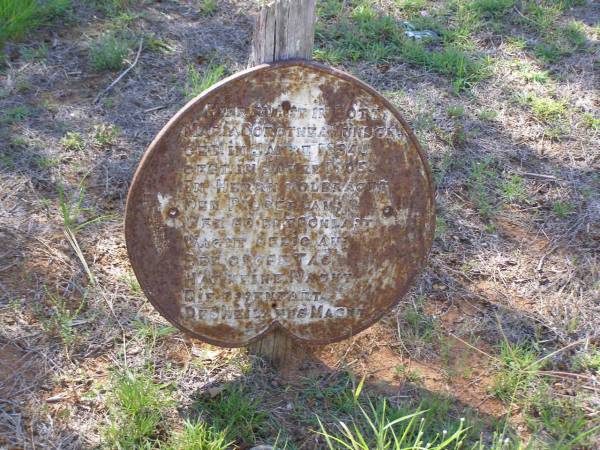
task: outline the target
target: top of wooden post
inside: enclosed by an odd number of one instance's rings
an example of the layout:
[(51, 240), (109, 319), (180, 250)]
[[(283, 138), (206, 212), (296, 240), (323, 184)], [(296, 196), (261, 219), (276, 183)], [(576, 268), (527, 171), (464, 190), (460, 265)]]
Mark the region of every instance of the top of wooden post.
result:
[(314, 41), (316, 0), (277, 0), (272, 3), (262, 7), (258, 15), (254, 30), (252, 49), (249, 61), (249, 67), (261, 64), (291, 59), (311, 59), (313, 50)]

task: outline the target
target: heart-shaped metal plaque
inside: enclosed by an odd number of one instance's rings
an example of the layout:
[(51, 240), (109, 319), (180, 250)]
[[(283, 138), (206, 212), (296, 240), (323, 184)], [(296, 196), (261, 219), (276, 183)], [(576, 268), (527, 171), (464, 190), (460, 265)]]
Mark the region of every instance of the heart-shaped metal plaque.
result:
[(300, 340), (316, 344), (338, 341), (369, 327), (403, 296), (424, 264), (432, 242), (435, 221), (433, 191), (428, 166), (416, 140), (395, 108), (372, 88), (346, 73), (304, 61), (292, 61), (254, 67), (224, 80), (187, 104), (162, 130), (147, 151), (135, 175), (128, 197), (126, 216), (126, 241), (134, 271), (149, 300), (174, 325), (203, 341), (224, 346), (242, 346), (278, 326)]

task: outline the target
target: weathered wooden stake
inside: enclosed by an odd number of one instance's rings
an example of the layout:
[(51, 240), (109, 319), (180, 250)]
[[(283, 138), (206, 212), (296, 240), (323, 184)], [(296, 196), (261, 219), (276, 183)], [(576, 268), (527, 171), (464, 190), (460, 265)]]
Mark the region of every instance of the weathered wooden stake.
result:
[(277, 0), (270, 4), (262, 7), (258, 15), (255, 26), (251, 54), (249, 60), (249, 67), (270, 62), (292, 59), (311, 59), (313, 50), (316, 14), (315, 9), (316, 0)]
[[(260, 64), (291, 59), (311, 59), (313, 50), (316, 14), (315, 10), (316, 0), (278, 0), (261, 8), (255, 24), (251, 54), (249, 60), (248, 67), (252, 67)], [(249, 346), (249, 352), (263, 358), (278, 370), (293, 370), (308, 358), (310, 352), (308, 348), (300, 344), (281, 329), (276, 329)]]

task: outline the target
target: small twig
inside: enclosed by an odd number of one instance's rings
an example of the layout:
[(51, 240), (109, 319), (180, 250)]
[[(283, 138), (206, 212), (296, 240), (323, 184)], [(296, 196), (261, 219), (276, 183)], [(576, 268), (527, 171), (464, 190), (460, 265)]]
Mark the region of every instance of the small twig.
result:
[(556, 244), (547, 252), (541, 257), (536, 268), (537, 272), (542, 272), (543, 266), (545, 261), (547, 257), (553, 253), (554, 251), (558, 249), (559, 245), (557, 244)]
[(143, 44), (143, 37), (140, 41), (138, 50), (134, 62), (117, 77), (108, 87), (96, 96), (94, 103), (98, 103), (99, 99), (109, 91), (128, 73), (135, 67), (139, 59), (142, 50)]
[(563, 379), (567, 379), (572, 378), (588, 380), (594, 380), (594, 377), (582, 374), (560, 371), (543, 371), (539, 370), (529, 371), (528, 369), (527, 373), (539, 374), (543, 376), (550, 376)]
[(527, 172), (519, 172), (520, 175), (525, 176), (550, 180), (555, 181), (561, 181), (560, 179), (554, 176), (550, 175), (542, 174)]
[(163, 106), (159, 106), (147, 109), (142, 112), (147, 113), (148, 113), (160, 110), (168, 107), (168, 105), (161, 105)]
[(588, 339), (590, 338), (587, 337), (571, 343), (535, 361), (524, 368), (523, 370), (527, 370), (537, 365), (541, 362), (554, 356), (566, 350), (575, 346), (583, 344)]

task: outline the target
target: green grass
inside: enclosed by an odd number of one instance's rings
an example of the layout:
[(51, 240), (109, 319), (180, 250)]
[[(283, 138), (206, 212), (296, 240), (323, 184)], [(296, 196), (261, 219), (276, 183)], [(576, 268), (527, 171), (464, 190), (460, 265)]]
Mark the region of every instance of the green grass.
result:
[(492, 216), (496, 209), (493, 193), (495, 188), (497, 173), (490, 160), (475, 161), (472, 163), (470, 173), (467, 182), (471, 199), (476, 209), (482, 218), (488, 219)]
[(122, 131), (118, 127), (111, 125), (101, 124), (94, 127), (93, 140), (96, 146), (102, 147), (109, 146), (115, 144), (117, 139)]
[(484, 108), (479, 111), (477, 115), (480, 120), (487, 121), (492, 121), (498, 117), (498, 113), (495, 109)]
[(224, 432), (227, 440), (235, 440), (241, 445), (248, 445), (256, 442), (257, 436), (261, 435), (267, 419), (268, 415), (259, 409), (260, 402), (242, 387), (227, 386), (223, 391), (219, 393), (213, 398), (200, 398), (194, 404), (194, 409), (200, 412), (214, 430), (220, 430)]
[(560, 60), (562, 53), (560, 49), (556, 45), (552, 43), (541, 43), (534, 47), (534, 55), (544, 62), (548, 64), (552, 64), (557, 62)]
[(79, 336), (75, 329), (75, 324), (77, 319), (85, 306), (86, 301), (85, 296), (76, 307), (71, 307), (65, 299), (46, 290), (46, 297), (49, 301), (51, 305), (50, 312), (50, 316), (42, 321), (44, 329), (48, 332), (54, 333), (59, 336), (61, 340), (66, 347), (72, 346), (77, 340)]
[(464, 420), (460, 420), (457, 428), (451, 435), (445, 430), (440, 430), (435, 433), (426, 434), (427, 421), (421, 416), (425, 413), (421, 411), (397, 417), (390, 413), (386, 400), (376, 405), (370, 402), (368, 408), (359, 407), (363, 421), (354, 420), (349, 426), (344, 422), (339, 422), (336, 428), (331, 427), (327, 428), (319, 419), (320, 433), (324, 438), (327, 446), (331, 450), (343, 448), (354, 450), (375, 450), (425, 448), (433, 450), (452, 449), (457, 449), (461, 448), (465, 435)]
[(525, 186), (524, 179), (520, 175), (512, 174), (509, 178), (505, 179), (501, 184), (501, 196), (506, 202), (510, 203), (514, 203), (523, 202), (527, 200), (528, 196)]
[(364, 379), (357, 383), (353, 383), (335, 395), (343, 396), (349, 407), (342, 411), (331, 408), (325, 409), (319, 406), (316, 413), (318, 432), (324, 441), (324, 445), (318, 445), (314, 448), (361, 450), (441, 449), (478, 448), (491, 448), (484, 445), (481, 436), (487, 424), (465, 411), (467, 418), (462, 418), (459, 412), (452, 409), (453, 402), (449, 398), (423, 392), (419, 395), (420, 400), (391, 405), (385, 398), (371, 397), (363, 392)]
[(525, 81), (538, 83), (545, 84), (549, 82), (550, 78), (549, 72), (544, 70), (542, 71), (538, 71), (534, 69), (528, 64), (519, 64), (517, 72), (522, 76)]
[(217, 10), (218, 5), (216, 0), (202, 0), (200, 7), (200, 11), (203, 15), (208, 16), (213, 15)]
[(187, 98), (191, 98), (195, 97), (216, 83), (224, 77), (227, 68), (223, 65), (210, 64), (203, 72), (199, 72), (193, 64), (189, 64), (187, 72), (187, 76), (184, 87), (184, 94)]
[(164, 417), (164, 410), (171, 405), (172, 401), (164, 390), (164, 387), (153, 382), (150, 370), (124, 370), (113, 375), (109, 391), (109, 424), (104, 433), (104, 443), (106, 448), (123, 450), (156, 448), (164, 432), (159, 426)]
[(0, 48), (8, 41), (18, 40), (23, 38), (40, 26), (48, 23), (58, 16), (63, 15), (71, 8), (71, 0), (0, 0)]
[(93, 69), (97, 71), (101, 71), (108, 70), (115, 71), (120, 69), (124, 66), (124, 62), (130, 50), (130, 44), (129, 40), (124, 38), (113, 32), (106, 32), (99, 37), (96, 41), (91, 44), (89, 52), (90, 63)]
[(588, 370), (595, 373), (600, 374), (600, 349), (592, 346), (589, 350), (582, 354), (575, 357), (574, 360), (574, 369), (579, 371), (584, 370)]
[(578, 399), (571, 397), (556, 398), (546, 385), (538, 390), (530, 400), (526, 419), (529, 426), (538, 436), (537, 440), (547, 448), (556, 449), (565, 449), (592, 448), (594, 436), (600, 429), (596, 420), (596, 426), (587, 419)]
[(521, 103), (528, 105), (531, 111), (536, 118), (541, 121), (550, 124), (555, 123), (564, 117), (567, 112), (567, 106), (566, 102), (560, 100), (556, 100), (549, 97), (542, 97), (532, 93), (522, 95), (519, 99)]
[(85, 149), (85, 142), (81, 133), (77, 132), (67, 132), (63, 137), (60, 142), (63, 147), (67, 150), (74, 151), (81, 151)]
[(27, 61), (38, 61), (47, 59), (49, 48), (44, 42), (36, 46), (32, 46), (24, 47), (21, 52), (22, 57)]
[(584, 113), (582, 116), (584, 126), (589, 129), (595, 131), (600, 131), (600, 118), (594, 117), (592, 114), (588, 113)]
[(446, 220), (443, 216), (439, 214), (440, 212), (438, 209), (438, 215), (436, 215), (435, 237), (437, 239), (444, 239), (446, 236), (448, 230), (448, 226)]
[(557, 381), (554, 377), (547, 379), (546, 374), (557, 374), (551, 370), (547, 372), (545, 366), (551, 364), (551, 357), (565, 349), (559, 349), (542, 357), (532, 343), (510, 344), (505, 338), (500, 347), (500, 353), (496, 359), (498, 369), (493, 379), (492, 392), (506, 404), (509, 412), (517, 405), (532, 432), (529, 448), (575, 449), (582, 448), (593, 448), (593, 443), (597, 441), (600, 423), (597, 419), (587, 418), (581, 407), (581, 402), (577, 397), (566, 395), (556, 396), (552, 386)]
[(453, 105), (455, 106), (450, 106), (447, 108), (447, 112), (450, 118), (459, 118), (463, 117), (465, 112), (464, 107), (465, 106), (459, 105)]
[(474, 9), (480, 13), (484, 15), (489, 16), (496, 18), (506, 14), (508, 10), (512, 9), (515, 4), (515, 0), (475, 0), (469, 5)]
[[(442, 44), (432, 47), (426, 42), (415, 41), (404, 36), (404, 31), (393, 16), (379, 14), (368, 2), (361, 2), (343, 15), (333, 15), (332, 11), (338, 11), (339, 2), (329, 2), (327, 7), (323, 7), (319, 10), (324, 20), (317, 23), (316, 37), (317, 45), (314, 55), (315, 59), (335, 64), (345, 61), (370, 61), (377, 62), (402, 60), (446, 76), (451, 79), (456, 91), (463, 91), (476, 82), (487, 76), (486, 68), (488, 64), (484, 59), (475, 58), (461, 48), (463, 46), (457, 36), (462, 34), (454, 30), (453, 38), (447, 38)], [(423, 17), (420, 21), (414, 20), (418, 29), (430, 24)]]
[(33, 115), (33, 110), (30, 106), (22, 105), (11, 108), (6, 109), (4, 113), (0, 119), (0, 124), (4, 124), (11, 125), (20, 122)]
[(200, 421), (194, 421), (186, 420), (182, 431), (175, 433), (170, 443), (163, 447), (165, 450), (223, 450), (232, 449), (233, 441), (227, 441), (225, 431), (217, 431), (213, 428)]
[(137, 319), (133, 321), (133, 326), (137, 338), (148, 343), (149, 350), (151, 350), (155, 347), (158, 340), (177, 331), (177, 329), (171, 326), (163, 326), (143, 320)]
[(415, 12), (427, 9), (428, 4), (428, 0), (395, 0), (395, 4), (401, 9), (405, 11), (411, 12)]
[(574, 206), (570, 202), (566, 201), (557, 201), (553, 203), (552, 208), (553, 213), (560, 219), (564, 219), (574, 212)]
[(585, 32), (585, 27), (583, 23), (578, 21), (573, 20), (560, 30), (561, 34), (567, 41), (573, 51), (583, 49), (586, 45), (587, 40)]
[(438, 335), (438, 324), (431, 316), (425, 313), (424, 308), (424, 299), (420, 298), (399, 313), (398, 326), (402, 334), (402, 338), (407, 346), (419, 346), (432, 344), (436, 339)]
[(538, 352), (526, 344), (514, 345), (505, 340), (501, 343), (499, 359), (501, 365), (493, 380), (492, 391), (496, 397), (507, 403), (511, 403), (525, 395), (537, 376), (536, 371), (542, 367), (542, 364), (538, 362), (539, 358)]
[(135, 4), (137, 0), (88, 0), (103, 13), (110, 17), (114, 17), (124, 13), (127, 13), (130, 7), (131, 7)]

